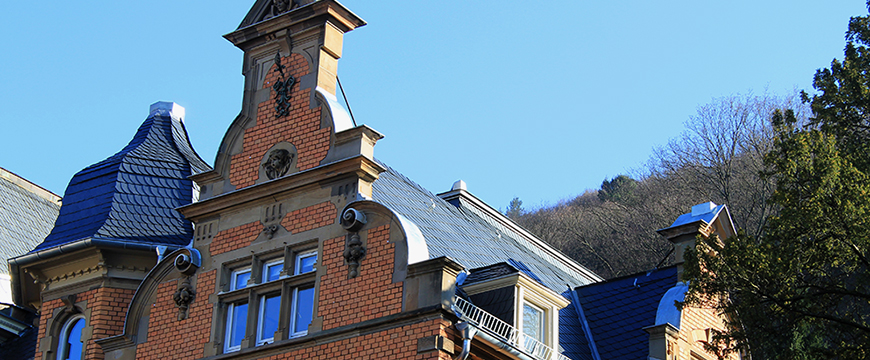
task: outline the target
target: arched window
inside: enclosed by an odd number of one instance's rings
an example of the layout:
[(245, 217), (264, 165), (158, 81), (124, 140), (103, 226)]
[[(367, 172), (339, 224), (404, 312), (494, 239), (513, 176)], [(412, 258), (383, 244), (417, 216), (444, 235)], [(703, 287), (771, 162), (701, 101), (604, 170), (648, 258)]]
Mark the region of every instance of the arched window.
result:
[(58, 345), (57, 358), (59, 360), (81, 360), (83, 352), (82, 331), (85, 326), (85, 318), (81, 315), (76, 315), (67, 320), (61, 331)]

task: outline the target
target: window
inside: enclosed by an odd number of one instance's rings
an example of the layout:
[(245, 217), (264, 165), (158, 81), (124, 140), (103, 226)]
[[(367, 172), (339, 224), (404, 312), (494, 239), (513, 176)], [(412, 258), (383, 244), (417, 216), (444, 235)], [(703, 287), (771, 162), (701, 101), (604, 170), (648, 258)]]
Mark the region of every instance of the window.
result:
[[(226, 352), (239, 350), (243, 339), (245, 335), (248, 305), (245, 301), (229, 304), (227, 318), (226, 341)], [(247, 268), (234, 271), (231, 276), (230, 291), (240, 290), (247, 287), (251, 277), (251, 269)]]
[[(315, 268), (317, 257), (317, 252), (295, 253), (291, 251), (285, 251), (285, 256), (262, 261), (256, 256), (249, 262), (250, 266), (243, 265), (230, 272), (228, 289), (220, 294), (221, 302), (227, 304), (224, 352), (232, 352), (248, 346), (258, 346), (271, 343), (279, 339), (296, 337), (306, 335), (313, 316)], [(252, 339), (253, 344), (246, 344), (244, 339)]]
[(544, 343), (544, 333), (545, 329), (544, 324), (544, 310), (538, 307), (525, 302), (523, 304), (523, 333), (528, 336), (540, 342)]
[(67, 320), (62, 329), (58, 346), (57, 357), (58, 360), (78, 360), (82, 359), (83, 348), (82, 335), (82, 331), (85, 325), (85, 318), (81, 315), (77, 315)]
[(522, 317), (522, 331), (524, 335), (522, 345), (526, 351), (540, 358), (545, 357), (548, 351), (545, 330), (546, 332), (546, 313), (544, 309), (524, 301), (523, 300)]

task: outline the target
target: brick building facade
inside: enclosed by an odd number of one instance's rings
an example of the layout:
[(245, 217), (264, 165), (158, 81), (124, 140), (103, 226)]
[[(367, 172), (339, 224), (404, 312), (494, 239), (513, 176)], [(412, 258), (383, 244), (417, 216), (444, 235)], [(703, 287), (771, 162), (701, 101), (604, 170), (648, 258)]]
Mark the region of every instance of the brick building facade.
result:
[[(532, 235), (472, 195), (460, 181), (445, 193), (434, 195), (374, 158), (374, 146), (383, 136), (367, 125), (356, 126), (335, 98), (335, 82), (344, 34), (366, 23), (336, 1), (257, 1), (238, 29), (224, 37), (244, 51), (244, 94), (241, 112), (227, 130), (212, 170), (191, 149), (183, 124), (183, 108), (158, 102), (130, 145), (116, 155), (75, 175), (54, 230), (34, 251), (10, 260), (16, 303), (39, 310), (37, 359), (225, 359), (571, 359), (602, 358), (582, 307), (583, 288), (603, 280)], [(685, 344), (697, 342), (686, 327)], [(660, 343), (647, 341), (652, 357)], [(660, 359), (687, 358), (666, 352)], [(682, 316), (713, 316), (705, 313), (685, 312)]]

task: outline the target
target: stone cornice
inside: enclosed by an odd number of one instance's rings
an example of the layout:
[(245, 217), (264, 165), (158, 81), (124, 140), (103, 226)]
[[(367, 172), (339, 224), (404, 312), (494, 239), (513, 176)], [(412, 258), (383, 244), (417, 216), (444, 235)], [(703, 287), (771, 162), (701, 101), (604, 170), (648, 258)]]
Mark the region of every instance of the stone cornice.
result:
[(297, 173), (223, 194), (181, 207), (176, 209), (188, 219), (195, 222), (218, 213), (257, 200), (274, 198), (283, 194), (289, 193), (304, 186), (314, 184), (339, 177), (354, 174), (364, 181), (371, 182), (377, 179), (380, 173), (386, 170), (383, 166), (364, 156), (358, 155)]

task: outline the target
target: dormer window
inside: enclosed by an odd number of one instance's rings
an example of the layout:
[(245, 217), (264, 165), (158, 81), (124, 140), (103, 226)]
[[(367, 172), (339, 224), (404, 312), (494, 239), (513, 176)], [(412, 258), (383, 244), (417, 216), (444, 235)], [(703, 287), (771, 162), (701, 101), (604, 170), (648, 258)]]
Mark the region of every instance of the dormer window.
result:
[[(466, 319), (482, 327), (486, 327), (490, 324), (501, 324), (488, 331), (499, 334), (503, 341), (536, 359), (549, 360), (556, 357), (558, 346), (558, 311), (569, 304), (568, 300), (544, 285), (537, 277), (518, 270), (516, 265), (500, 263), (477, 269), (472, 269), (462, 288), (470, 300), (470, 304), (466, 304), (463, 300), (456, 300), (464, 306), (473, 306), (483, 311), (465, 311), (465, 315), (481, 317), (478, 319)], [(515, 330), (505, 331), (503, 327), (509, 327)], [(518, 265), (530, 272), (522, 263)]]

